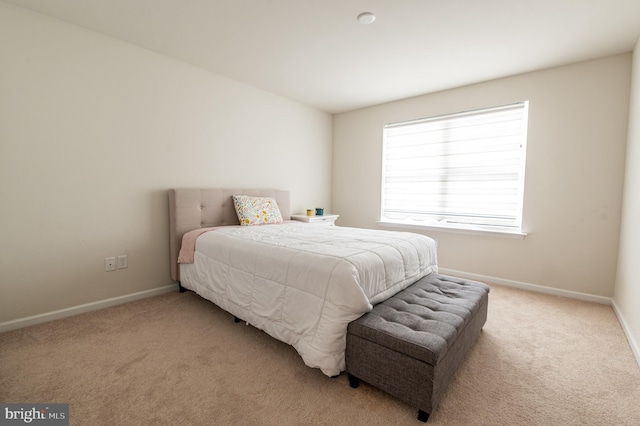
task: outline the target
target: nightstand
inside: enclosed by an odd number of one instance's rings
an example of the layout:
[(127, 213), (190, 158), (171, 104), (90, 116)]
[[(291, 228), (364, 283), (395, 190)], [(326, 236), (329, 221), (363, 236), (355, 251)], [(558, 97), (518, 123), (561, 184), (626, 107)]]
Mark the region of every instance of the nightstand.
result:
[(312, 216), (308, 216), (304, 214), (297, 214), (295, 215), (291, 215), (291, 219), (311, 224), (311, 225), (330, 226), (334, 226), (337, 219), (340, 215), (327, 214), (319, 216), (316, 215)]

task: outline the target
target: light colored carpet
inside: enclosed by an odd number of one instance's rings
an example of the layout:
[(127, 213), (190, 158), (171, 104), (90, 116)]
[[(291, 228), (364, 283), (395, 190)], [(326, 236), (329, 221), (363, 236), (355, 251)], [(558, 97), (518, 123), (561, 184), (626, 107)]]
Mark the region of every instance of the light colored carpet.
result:
[[(78, 316), (0, 334), (0, 402), (45, 403), (69, 403), (71, 425), (365, 425), (419, 425), (416, 409), (363, 383), (358, 389), (350, 388), (345, 374), (331, 380), (318, 370), (306, 367), (293, 348), (244, 323), (235, 324), (231, 315), (193, 294), (176, 292)], [(611, 307), (492, 285), (489, 304), (489, 317), (482, 334), (427, 425), (640, 425), (640, 370)]]

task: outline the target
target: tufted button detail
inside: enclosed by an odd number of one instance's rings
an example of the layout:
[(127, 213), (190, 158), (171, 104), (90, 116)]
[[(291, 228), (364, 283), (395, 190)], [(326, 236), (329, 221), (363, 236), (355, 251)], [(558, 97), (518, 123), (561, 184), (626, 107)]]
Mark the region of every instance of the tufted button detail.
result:
[(349, 325), (349, 333), (391, 348), (431, 364), (435, 365), (459, 334), (487, 294), (490, 289), (486, 285), (461, 279), (449, 279), (443, 276), (433, 274), (422, 279), (378, 305), (371, 311)]

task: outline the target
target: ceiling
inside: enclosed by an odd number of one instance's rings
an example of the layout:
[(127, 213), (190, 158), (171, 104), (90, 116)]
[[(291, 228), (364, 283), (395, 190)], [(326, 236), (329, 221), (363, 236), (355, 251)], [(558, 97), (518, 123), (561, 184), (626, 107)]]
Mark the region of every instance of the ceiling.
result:
[[(640, 0), (3, 0), (157, 52), (331, 113), (335, 113), (535, 70), (631, 51), (640, 36)], [(370, 25), (358, 24), (357, 15), (366, 11), (374, 13), (378, 18)]]

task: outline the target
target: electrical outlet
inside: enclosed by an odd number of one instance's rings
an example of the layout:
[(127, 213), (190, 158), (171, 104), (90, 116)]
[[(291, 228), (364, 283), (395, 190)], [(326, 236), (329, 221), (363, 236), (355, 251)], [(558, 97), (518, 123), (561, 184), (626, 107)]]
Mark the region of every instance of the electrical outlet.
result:
[(118, 269), (128, 268), (128, 256), (126, 255), (121, 255), (117, 257), (118, 267)]
[(105, 271), (109, 272), (110, 271), (115, 271), (116, 269), (116, 258), (114, 257), (108, 257), (104, 259), (105, 263)]

